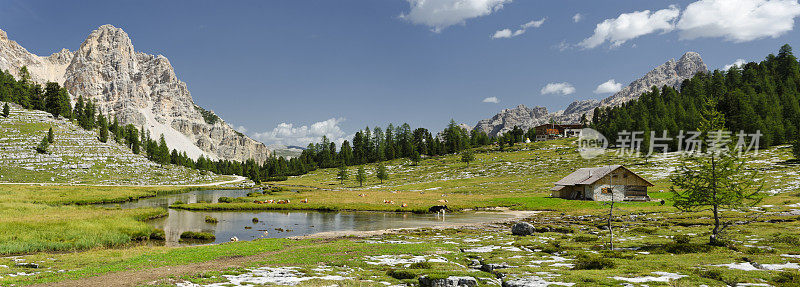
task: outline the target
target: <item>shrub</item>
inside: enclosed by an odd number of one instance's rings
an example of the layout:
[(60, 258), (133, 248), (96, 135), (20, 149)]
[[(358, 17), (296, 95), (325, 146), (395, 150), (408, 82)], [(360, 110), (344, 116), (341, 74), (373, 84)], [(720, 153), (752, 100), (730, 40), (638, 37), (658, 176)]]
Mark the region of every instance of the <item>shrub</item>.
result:
[(601, 255), (606, 258), (630, 259), (632, 259), (635, 257), (634, 254), (630, 253), (631, 252), (615, 251), (605, 250), (601, 252)]
[(679, 234), (681, 235), (676, 235), (673, 237), (673, 241), (677, 244), (686, 244), (690, 243), (690, 238), (689, 236), (684, 234)]
[(428, 262), (417, 262), (415, 263), (410, 264), (409, 268), (414, 269), (431, 269), (432, 265)]
[(173, 205), (180, 205), (185, 204), (184, 202), (180, 200), (175, 200), (177, 201), (173, 202)]
[(201, 232), (185, 231), (187, 232), (183, 232), (180, 236), (181, 239), (185, 239), (204, 240), (212, 240), (216, 239), (214, 234), (209, 233), (205, 232)]
[(631, 229), (631, 232), (646, 234), (652, 234), (656, 232), (657, 230), (656, 228), (642, 227), (636, 227)]
[(610, 259), (602, 257), (598, 255), (586, 255), (584, 254), (577, 257), (574, 264), (573, 270), (595, 270), (610, 269), (615, 267), (615, 263)]
[(205, 222), (208, 223), (214, 224), (218, 223), (218, 219), (207, 215), (206, 217), (205, 215)]
[(714, 246), (704, 244), (684, 243), (686, 244), (673, 243), (669, 243), (659, 247), (665, 252), (675, 254), (701, 253), (709, 252)]
[(717, 270), (702, 270), (704, 271), (699, 271), (699, 277), (704, 278), (710, 279), (718, 281), (724, 281), (723, 277), (721, 272)]
[(399, 280), (408, 279), (413, 279), (417, 278), (417, 275), (413, 272), (406, 270), (396, 270), (392, 269), (387, 272), (387, 275), (391, 277)]
[(247, 192), (247, 197), (256, 197), (262, 195), (262, 193), (260, 192), (249, 192), (248, 194)]
[(151, 233), (149, 237), (152, 240), (165, 240), (166, 238), (165, 231), (162, 229), (154, 229)]
[(777, 276), (773, 278), (772, 282), (777, 286), (800, 286), (800, 274), (796, 271), (789, 271), (787, 272), (780, 272)]
[(781, 233), (777, 234), (774, 234), (770, 240), (769, 241), (773, 243), (781, 243), (791, 245), (800, 245), (800, 238), (798, 235), (792, 234), (786, 234)]
[(598, 240), (599, 239), (597, 236), (585, 234), (581, 234), (574, 237), (573, 236), (573, 241), (576, 242), (593, 242)]

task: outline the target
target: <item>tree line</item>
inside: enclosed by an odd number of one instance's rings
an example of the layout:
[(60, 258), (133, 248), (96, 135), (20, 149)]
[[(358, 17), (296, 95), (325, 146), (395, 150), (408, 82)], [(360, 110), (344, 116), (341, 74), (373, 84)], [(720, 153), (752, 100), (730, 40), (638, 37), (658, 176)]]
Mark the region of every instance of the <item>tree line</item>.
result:
[(656, 131), (656, 135), (660, 137), (665, 129), (673, 139), (668, 144), (671, 150), (677, 150), (678, 143), (675, 137), (681, 131), (697, 131), (702, 120), (702, 115), (710, 108), (703, 106), (710, 101), (716, 104), (712, 107), (723, 115), (725, 128), (736, 133), (742, 130), (749, 134), (761, 131), (760, 148), (786, 144), (795, 144), (795, 154), (800, 158), (800, 85), (800, 66), (789, 45), (783, 45), (777, 55), (770, 54), (761, 63), (751, 62), (740, 67), (735, 66), (726, 71), (718, 70), (708, 73), (699, 73), (692, 78), (684, 81), (679, 90), (666, 86), (660, 88), (654, 87), (637, 99), (616, 107), (595, 108), (591, 126), (609, 138), (610, 143), (616, 142), (618, 131), (645, 131), (642, 150), (647, 150), (650, 139), (650, 131)]

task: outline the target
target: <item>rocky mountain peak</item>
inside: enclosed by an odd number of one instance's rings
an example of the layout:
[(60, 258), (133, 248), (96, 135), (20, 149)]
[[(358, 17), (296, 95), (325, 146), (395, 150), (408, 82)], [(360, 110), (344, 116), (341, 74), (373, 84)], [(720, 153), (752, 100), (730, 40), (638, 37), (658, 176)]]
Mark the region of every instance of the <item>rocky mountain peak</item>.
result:
[(262, 163), (270, 154), (266, 146), (236, 131), (226, 123), (211, 113), (201, 114), (202, 109), (195, 104), (185, 83), (180, 81), (166, 56), (136, 52), (130, 37), (123, 29), (108, 25), (104, 25), (90, 33), (74, 53), (64, 49), (47, 57), (41, 57), (30, 53), (15, 42), (8, 40), (4, 31), (0, 36), (0, 69), (7, 70), (17, 77), (20, 67), (27, 66), (33, 81), (40, 83), (51, 81), (60, 83), (69, 91), (73, 99), (82, 96), (95, 102), (101, 112), (116, 118), (123, 124), (131, 124), (144, 129), (154, 138), (164, 136), (168, 146), (195, 158), (202, 156), (213, 159), (227, 159), (243, 161), (251, 158)]
[(525, 130), (540, 124), (546, 123), (551, 119), (563, 124), (574, 124), (579, 123), (582, 116), (586, 114), (586, 118), (591, 118), (595, 108), (599, 106), (616, 106), (637, 98), (643, 93), (648, 91), (654, 86), (661, 87), (665, 85), (679, 88), (681, 83), (699, 73), (708, 71), (699, 54), (695, 52), (687, 52), (677, 61), (672, 59), (658, 66), (613, 95), (600, 101), (592, 99), (572, 102), (565, 110), (554, 113), (548, 113), (546, 108), (538, 107), (530, 109), (522, 105), (512, 109), (504, 109), (492, 118), (479, 121), (475, 128), (483, 131), (492, 136), (497, 136), (518, 126)]

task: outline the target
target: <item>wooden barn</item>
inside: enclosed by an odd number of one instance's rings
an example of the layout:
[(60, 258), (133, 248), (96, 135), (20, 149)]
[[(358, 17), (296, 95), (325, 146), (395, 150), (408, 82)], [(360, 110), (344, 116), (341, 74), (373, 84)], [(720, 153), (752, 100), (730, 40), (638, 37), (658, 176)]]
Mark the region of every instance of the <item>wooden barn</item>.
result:
[(649, 201), (650, 198), (647, 193), (647, 188), (654, 185), (650, 182), (621, 165), (610, 165), (601, 167), (589, 168), (581, 168), (555, 183), (555, 185), (551, 190), (552, 197), (570, 199), (604, 201), (611, 201), (613, 196), (613, 201)]

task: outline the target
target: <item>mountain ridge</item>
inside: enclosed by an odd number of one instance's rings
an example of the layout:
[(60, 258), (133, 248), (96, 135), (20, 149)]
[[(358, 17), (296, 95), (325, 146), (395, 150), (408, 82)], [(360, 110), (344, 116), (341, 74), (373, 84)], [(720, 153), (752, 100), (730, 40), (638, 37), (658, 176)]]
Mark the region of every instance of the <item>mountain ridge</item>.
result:
[(679, 89), (682, 82), (701, 72), (708, 72), (707, 68), (699, 54), (691, 51), (686, 53), (677, 61), (671, 59), (648, 72), (643, 76), (633, 81), (627, 86), (610, 96), (602, 100), (591, 99), (574, 101), (565, 109), (551, 114), (545, 107), (537, 106), (530, 108), (524, 105), (519, 105), (514, 108), (504, 109), (491, 118), (479, 121), (473, 129), (480, 130), (491, 136), (501, 135), (517, 126), (525, 130), (548, 122), (552, 119), (560, 123), (566, 123), (578, 124), (584, 115), (590, 120), (596, 107), (602, 107), (617, 106), (637, 98), (653, 86), (660, 87), (666, 85)]

